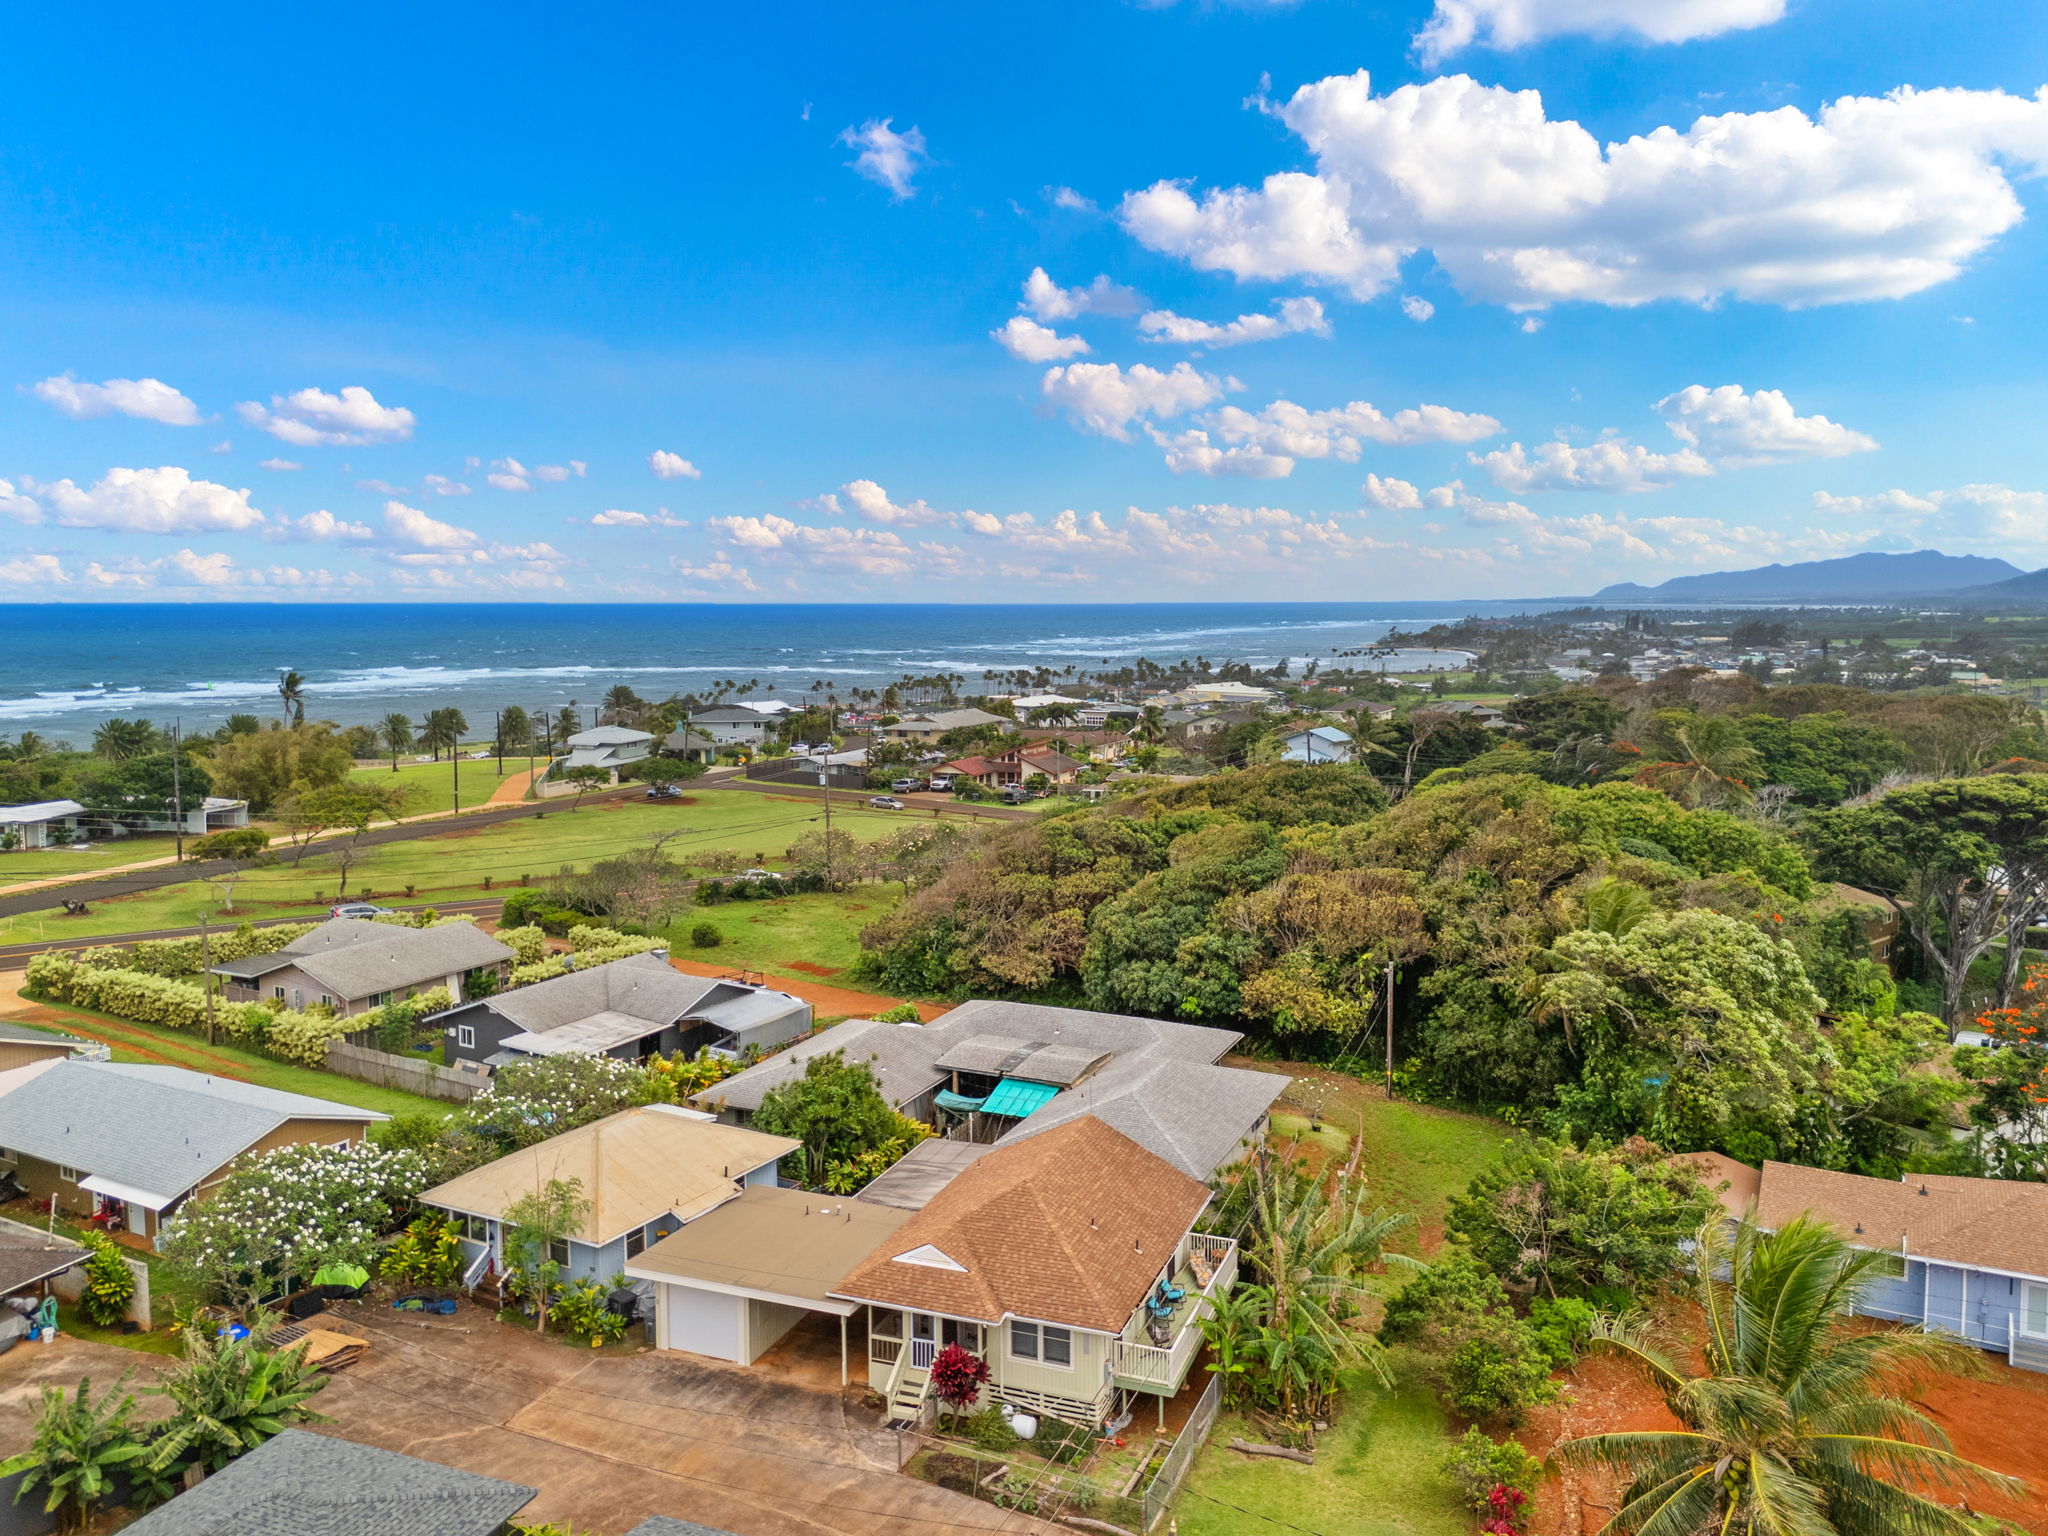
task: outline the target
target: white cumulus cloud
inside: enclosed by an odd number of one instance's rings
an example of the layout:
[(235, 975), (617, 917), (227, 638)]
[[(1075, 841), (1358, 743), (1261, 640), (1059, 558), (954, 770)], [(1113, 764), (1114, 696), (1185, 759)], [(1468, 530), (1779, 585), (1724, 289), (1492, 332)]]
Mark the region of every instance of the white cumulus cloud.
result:
[(69, 372), (42, 380), (31, 387), (36, 396), (74, 419), (89, 419), (116, 413), (171, 425), (186, 426), (199, 425), (202, 419), (197, 406), (177, 389), (155, 378), (131, 379), (110, 379), (100, 383), (80, 382)]
[(1432, 318), (1435, 312), (1435, 305), (1428, 300), (1418, 296), (1408, 295), (1401, 298), (1400, 306), (1404, 315), (1413, 321), (1420, 323), (1426, 322)]
[(689, 520), (672, 517), (666, 508), (659, 508), (653, 515), (625, 509), (608, 509), (595, 514), (590, 520), (593, 527), (652, 527), (685, 528), (690, 526)]
[(856, 159), (848, 163), (857, 173), (887, 188), (895, 200), (904, 201), (915, 194), (914, 178), (928, 162), (924, 137), (916, 126), (898, 134), (891, 126), (893, 119), (869, 119), (857, 128), (849, 126), (839, 136), (839, 142), (857, 149)]
[(1693, 384), (1657, 402), (1655, 407), (1678, 438), (1724, 467), (1739, 468), (1813, 458), (1834, 458), (1878, 448), (1874, 438), (1819, 415), (1799, 417), (1783, 392), (1774, 390), (1745, 391), (1737, 384), (1713, 388)]
[(0, 585), (13, 585), (28, 588), (38, 588), (69, 583), (72, 579), (56, 555), (45, 553), (31, 553), (0, 559)]
[(1813, 509), (1821, 514), (1886, 523), (1914, 539), (1951, 547), (1959, 545), (2033, 564), (2048, 563), (2048, 492), (2021, 490), (1997, 483), (1978, 483), (1915, 494), (1896, 488), (1874, 494), (1839, 496), (1817, 491), (1812, 498)]
[(672, 452), (664, 450), (655, 450), (648, 455), (647, 462), (651, 472), (659, 479), (668, 480), (682, 478), (697, 480), (702, 478), (701, 471), (690, 461)]
[(338, 542), (369, 542), (377, 536), (369, 525), (342, 520), (323, 508), (296, 519), (282, 518), (273, 520), (264, 531), (264, 537), (273, 541)]
[(280, 440), (298, 446), (357, 446), (409, 440), (417, 419), (409, 408), (381, 405), (367, 388), (353, 385), (342, 388), (338, 396), (310, 386), (285, 396), (273, 396), (269, 408), (252, 401), (236, 405), (238, 416)]
[(1332, 331), (1320, 300), (1304, 296), (1281, 300), (1272, 315), (1246, 314), (1224, 325), (1185, 317), (1166, 309), (1145, 313), (1137, 324), (1143, 340), (1213, 347), (1225, 347), (1302, 333), (1328, 337)]
[(1138, 363), (1126, 371), (1116, 364), (1077, 363), (1050, 368), (1042, 378), (1042, 393), (1049, 402), (1066, 412), (1082, 429), (1121, 441), (1129, 440), (1131, 424), (1142, 417), (1170, 418), (1220, 399), (1225, 384), (1213, 375), (1199, 373), (1183, 361), (1167, 372)]
[(479, 549), (484, 541), (474, 532), (434, 518), (422, 511), (394, 500), (386, 503), (383, 513), (387, 534), (397, 543), (429, 551), (450, 552)]
[(1465, 75), (1440, 77), (1375, 96), (1365, 71), (1306, 84), (1276, 112), (1314, 154), (1316, 170), (1270, 175), (1261, 186), (1202, 190), (1166, 180), (1125, 197), (1119, 211), (1124, 227), (1146, 246), (1243, 279), (1309, 278), (1368, 298), (1396, 281), (1404, 258), (1425, 249), (1465, 294), (1522, 309), (1573, 300), (1627, 306), (1666, 298), (1706, 304), (1726, 295), (1791, 307), (1906, 296), (1946, 280), (2023, 216), (2012, 182), (2048, 164), (2048, 88), (2032, 97), (1975, 89), (1900, 89), (1881, 97), (1840, 97), (1811, 118), (1796, 108), (1708, 116), (1604, 145), (1576, 121), (1548, 118), (1540, 93), (1483, 85)]
[(20, 494), (0, 480), (0, 514), (28, 524), (43, 524), (141, 534), (171, 534), (239, 532), (260, 528), (266, 516), (249, 503), (250, 492), (195, 478), (182, 467), (166, 466), (148, 469), (113, 468), (90, 487), (82, 489), (68, 479), (42, 484), (24, 479)]
[(1663, 488), (1681, 479), (1713, 475), (1713, 465), (1689, 447), (1666, 455), (1619, 439), (1608, 438), (1580, 447), (1560, 441), (1541, 443), (1532, 452), (1518, 442), (1484, 455), (1469, 455), (1472, 463), (1486, 470), (1496, 486), (1513, 493), (1560, 491), (1644, 492)]
[(423, 487), (435, 494), (442, 496), (463, 496), (472, 494), (472, 488), (467, 484), (436, 474), (429, 474), (423, 477)]
[(1072, 319), (1084, 314), (1124, 317), (1137, 314), (1145, 302), (1134, 290), (1114, 284), (1106, 275), (1099, 275), (1086, 287), (1065, 288), (1056, 283), (1042, 267), (1034, 267), (1024, 283), (1020, 308), (1030, 311), (1039, 321), (1052, 322)]
[(1475, 43), (1511, 50), (1558, 35), (1575, 34), (1599, 37), (1627, 37), (1654, 43), (1676, 43), (1769, 25), (1783, 18), (1787, 0), (1436, 0), (1435, 11), (1415, 40), (1419, 55), (1430, 66)]
[(1087, 341), (1079, 336), (1061, 336), (1054, 330), (1023, 315), (1012, 316), (1002, 327), (990, 332), (990, 336), (1018, 359), (1035, 364), (1053, 362), (1088, 353), (1091, 349)]
[(281, 458), (273, 457), (259, 461), (258, 467), (269, 471), (280, 472), (295, 472), (302, 471), (304, 467), (302, 463)]
[(1400, 479), (1369, 474), (1360, 490), (1365, 498), (1378, 509), (1389, 511), (1419, 510), (1423, 505), (1421, 494), (1414, 484)]

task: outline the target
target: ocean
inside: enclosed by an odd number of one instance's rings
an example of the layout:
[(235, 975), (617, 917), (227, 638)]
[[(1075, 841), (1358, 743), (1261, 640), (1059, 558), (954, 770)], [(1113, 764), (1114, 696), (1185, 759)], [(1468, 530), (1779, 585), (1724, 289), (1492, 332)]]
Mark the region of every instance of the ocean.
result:
[[(346, 725), (455, 705), (479, 733), (505, 705), (552, 712), (571, 702), (587, 710), (614, 684), (626, 683), (645, 698), (709, 689), (722, 678), (760, 684), (748, 697), (800, 700), (816, 681), (842, 689), (939, 672), (963, 674), (966, 692), (983, 691), (985, 670), (1119, 667), (1143, 656), (1160, 663), (1195, 656), (1269, 666), (1284, 656), (1299, 662), (1372, 644), (1396, 627), (1412, 629), (1467, 615), (1531, 613), (1560, 603), (1447, 602), (1062, 605), (315, 605), (8, 605), (0, 608), (0, 728), (81, 742), (106, 718), (140, 716), (204, 731), (236, 711), (265, 715), (277, 711), (276, 678), (293, 667), (306, 678), (307, 716)], [(1453, 658), (1414, 652), (1390, 659), (1389, 670), (1422, 670)]]

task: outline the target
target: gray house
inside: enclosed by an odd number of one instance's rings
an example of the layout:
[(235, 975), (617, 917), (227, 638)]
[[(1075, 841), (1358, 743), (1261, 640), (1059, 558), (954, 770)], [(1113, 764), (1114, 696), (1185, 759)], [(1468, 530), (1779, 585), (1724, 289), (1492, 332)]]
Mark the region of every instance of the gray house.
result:
[(406, 1536), (500, 1536), (512, 1518), (538, 1495), (534, 1488), (299, 1429), (286, 1429), (124, 1529), (132, 1536)]
[(1752, 1204), (1758, 1225), (1774, 1230), (1805, 1214), (1842, 1232), (1855, 1246), (1885, 1253), (1889, 1260), (1887, 1277), (1858, 1304), (1857, 1312), (1953, 1333), (2026, 1369), (2048, 1373), (2048, 1184), (1914, 1173), (1892, 1181), (1771, 1161), (1757, 1170), (1722, 1160), (1730, 1187), (1721, 1197), (1733, 1214)]
[[(467, 920), (421, 929), (390, 923), (335, 918), (272, 953), (220, 963), (210, 973), (226, 978), (224, 996), (235, 1001), (275, 1000), (295, 1009), (318, 1003), (333, 1007), (339, 1016), (353, 1016), (443, 985), (458, 1002), (480, 984), (492, 989), (508, 981), (514, 951)], [(491, 983), (479, 983), (483, 972), (493, 977)]]
[(812, 1006), (786, 993), (734, 981), (696, 977), (676, 971), (661, 953), (647, 953), (605, 963), (521, 988), (467, 1002), (433, 1016), (446, 1038), (445, 1056), (450, 1065), (469, 1060), (493, 1067), (518, 1058), (566, 1054), (606, 1055), (631, 1060), (705, 1049), (736, 1058), (751, 1049), (765, 1050), (810, 1033)]
[(961, 1005), (928, 1025), (852, 1020), (816, 1034), (705, 1091), (693, 1102), (736, 1123), (746, 1123), (770, 1090), (801, 1076), (810, 1057), (832, 1049), (869, 1066), (885, 1099), (900, 1112), (978, 1143), (1017, 1139), (1091, 1115), (1193, 1178), (1206, 1180), (1263, 1138), (1271, 1105), (1289, 1083), (1283, 1075), (1222, 1066), (1219, 1061), (1243, 1037), (1233, 1031), (1130, 1016), (983, 999)]
[(619, 768), (652, 755), (654, 751), (654, 737), (652, 733), (620, 725), (605, 725), (581, 732), (566, 738), (567, 754), (553, 763), (551, 771), (556, 773), (582, 767), (596, 767), (616, 775)]
[(703, 707), (692, 714), (688, 722), (690, 730), (721, 745), (735, 744), (757, 746), (769, 740), (775, 732), (778, 722), (770, 714), (741, 705)]

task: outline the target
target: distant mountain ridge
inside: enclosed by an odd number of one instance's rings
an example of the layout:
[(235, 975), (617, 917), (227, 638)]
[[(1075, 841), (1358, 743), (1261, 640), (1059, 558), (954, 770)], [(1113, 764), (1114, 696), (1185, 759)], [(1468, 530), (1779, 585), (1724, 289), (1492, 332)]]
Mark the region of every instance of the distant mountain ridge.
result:
[[(1866, 552), (1830, 559), (1675, 577), (1652, 587), (1629, 582), (1613, 584), (1594, 594), (1596, 599), (1677, 602), (1871, 602), (1966, 592), (1980, 597), (2006, 586), (2035, 579), (2003, 559), (1978, 556), (1952, 556), (1932, 549), (1903, 553)], [(2048, 596), (2048, 573), (2034, 573), (2043, 578), (2037, 591)]]

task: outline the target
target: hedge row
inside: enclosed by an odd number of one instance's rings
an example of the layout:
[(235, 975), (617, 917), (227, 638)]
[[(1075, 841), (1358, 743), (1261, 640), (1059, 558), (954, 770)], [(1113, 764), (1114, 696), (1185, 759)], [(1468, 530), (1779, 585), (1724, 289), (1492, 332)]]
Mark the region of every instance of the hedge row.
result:
[(138, 941), (130, 946), (106, 945), (77, 953), (78, 962), (89, 967), (133, 971), (160, 977), (195, 974), (202, 970), (207, 956), (215, 964), (273, 952), (311, 932), (319, 924), (309, 922), (278, 925), (257, 929), (247, 924), (210, 937), (205, 943), (198, 937)]

